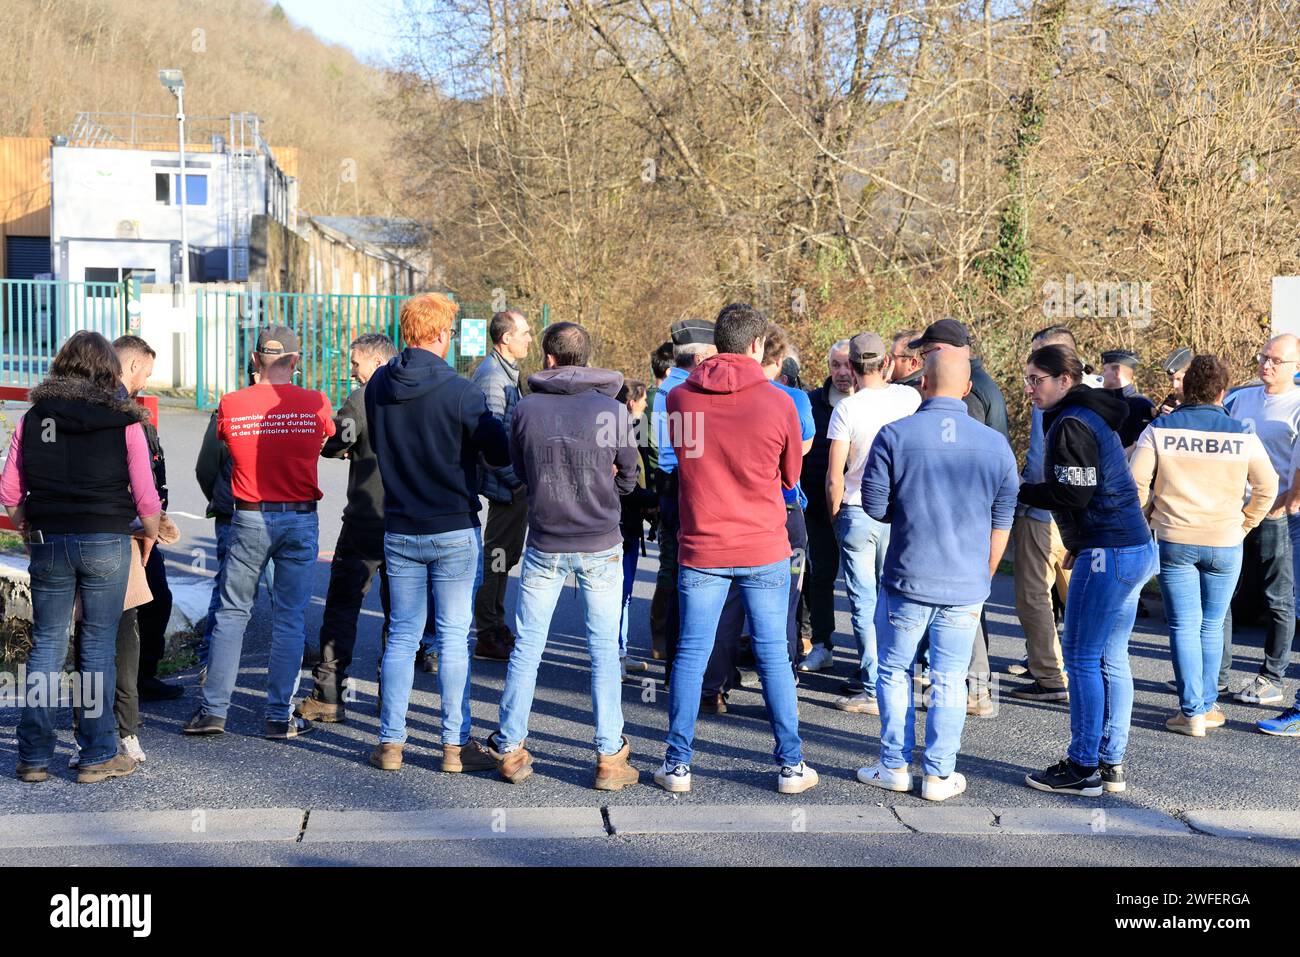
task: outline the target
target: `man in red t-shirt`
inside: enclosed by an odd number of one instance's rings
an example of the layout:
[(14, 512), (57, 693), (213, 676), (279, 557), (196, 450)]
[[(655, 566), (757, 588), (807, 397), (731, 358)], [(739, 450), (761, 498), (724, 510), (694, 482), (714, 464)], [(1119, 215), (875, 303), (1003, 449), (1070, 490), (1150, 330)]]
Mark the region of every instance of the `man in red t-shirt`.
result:
[(274, 559), (272, 639), (267, 679), (266, 738), (277, 740), (292, 738), (309, 731), (312, 723), (291, 714), (305, 643), (304, 611), (311, 594), (312, 575), (318, 552), (317, 502), (323, 495), (317, 484), (317, 459), (324, 442), (335, 430), (330, 401), (322, 393), (292, 385), (291, 379), (300, 359), (298, 335), (283, 325), (261, 328), (253, 360), (259, 376), (256, 384), (223, 396), (218, 408), (217, 435), (230, 449), (233, 465), (232, 486), (235, 503), (228, 548), (220, 577), (220, 601), (212, 630), (208, 669), (200, 706), (182, 730), (188, 734), (222, 734), (237, 676), (244, 634), (256, 596), (257, 583), (268, 561)]

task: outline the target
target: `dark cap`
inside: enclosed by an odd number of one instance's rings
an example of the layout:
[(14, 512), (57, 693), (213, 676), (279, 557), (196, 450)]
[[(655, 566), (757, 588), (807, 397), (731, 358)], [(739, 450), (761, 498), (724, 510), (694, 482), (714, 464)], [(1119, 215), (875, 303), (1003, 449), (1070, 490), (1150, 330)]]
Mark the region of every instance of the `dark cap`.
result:
[(959, 347), (970, 345), (970, 339), (969, 332), (963, 324), (951, 318), (945, 318), (928, 325), (921, 337), (908, 343), (908, 349), (918, 349), (928, 344), (942, 343)]
[(686, 319), (673, 323), (670, 329), (671, 340), (675, 346), (692, 345), (714, 345), (714, 325), (712, 321), (697, 319)]
[(1162, 365), (1163, 370), (1167, 374), (1172, 375), (1189, 367), (1193, 357), (1192, 349), (1184, 347), (1176, 350), (1166, 359)]
[(1103, 352), (1101, 356), (1102, 365), (1116, 363), (1127, 366), (1133, 369), (1137, 369), (1140, 364), (1140, 360), (1137, 354), (1129, 350), (1120, 349)]
[(881, 337), (873, 332), (863, 332), (852, 337), (849, 342), (849, 358), (852, 363), (857, 363), (882, 357), (888, 352)]
[(258, 334), (256, 348), (257, 352), (266, 355), (280, 355), (300, 352), (300, 340), (296, 333), (285, 325), (270, 325), (261, 328)]

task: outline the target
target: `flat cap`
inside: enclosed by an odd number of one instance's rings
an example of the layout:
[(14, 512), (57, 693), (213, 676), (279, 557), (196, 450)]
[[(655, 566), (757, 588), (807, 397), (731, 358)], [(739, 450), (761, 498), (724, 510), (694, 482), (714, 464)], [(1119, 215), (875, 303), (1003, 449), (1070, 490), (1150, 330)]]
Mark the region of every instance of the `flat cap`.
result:
[(1165, 373), (1171, 375), (1188, 368), (1193, 358), (1193, 354), (1190, 348), (1184, 347), (1176, 350), (1167, 357), (1161, 365)]
[(674, 322), (670, 328), (670, 334), (673, 344), (677, 346), (696, 344), (697, 345), (714, 345), (714, 325), (712, 321), (697, 319), (686, 319)]
[(1140, 360), (1137, 354), (1129, 350), (1121, 349), (1111, 350), (1102, 353), (1101, 356), (1102, 365), (1116, 363), (1121, 364), (1129, 367), (1135, 370), (1140, 364)]

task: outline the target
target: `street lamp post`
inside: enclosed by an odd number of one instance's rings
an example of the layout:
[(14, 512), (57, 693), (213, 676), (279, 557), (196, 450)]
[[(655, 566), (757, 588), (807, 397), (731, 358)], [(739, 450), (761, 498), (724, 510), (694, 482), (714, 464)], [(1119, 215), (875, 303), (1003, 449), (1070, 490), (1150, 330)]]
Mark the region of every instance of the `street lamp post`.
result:
[(177, 99), (177, 116), (179, 135), (179, 185), (181, 220), (181, 279), (183, 289), (189, 285), (189, 255), (187, 225), (187, 191), (185, 157), (185, 116), (183, 104), (183, 94), (184, 84), (182, 72), (178, 69), (164, 69), (159, 71), (159, 80)]

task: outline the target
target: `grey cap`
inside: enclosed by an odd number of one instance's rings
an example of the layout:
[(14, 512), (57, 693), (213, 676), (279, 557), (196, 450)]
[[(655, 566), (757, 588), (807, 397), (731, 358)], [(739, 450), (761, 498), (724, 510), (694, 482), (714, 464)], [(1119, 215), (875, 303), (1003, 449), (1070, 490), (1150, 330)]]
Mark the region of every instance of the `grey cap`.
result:
[(296, 333), (287, 326), (277, 324), (262, 327), (259, 331), (256, 344), (256, 352), (266, 355), (280, 355), (300, 352), (300, 340)]
[(1176, 350), (1161, 364), (1165, 374), (1172, 375), (1189, 367), (1193, 357), (1192, 349), (1184, 347)]
[(888, 351), (882, 338), (874, 332), (864, 332), (856, 335), (849, 340), (849, 358), (851, 362), (856, 363), (883, 357)]
[(1135, 352), (1125, 349), (1117, 349), (1103, 352), (1101, 355), (1101, 360), (1103, 364), (1120, 364), (1136, 370), (1140, 364), (1140, 358)]

